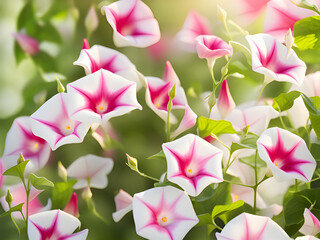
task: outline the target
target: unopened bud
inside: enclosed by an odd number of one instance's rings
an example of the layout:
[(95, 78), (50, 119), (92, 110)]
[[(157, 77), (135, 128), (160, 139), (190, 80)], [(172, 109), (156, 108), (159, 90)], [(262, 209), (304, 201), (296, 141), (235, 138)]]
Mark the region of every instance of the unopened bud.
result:
[(138, 168), (138, 163), (137, 159), (130, 156), (131, 155), (126, 154), (127, 159), (127, 161), (128, 159), (127, 164), (132, 170), (136, 171)]
[(291, 30), (289, 27), (289, 29), (285, 36), (285, 42), (287, 49), (287, 55), (286, 57), (288, 58), (289, 53), (294, 43), (294, 38)]
[(25, 161), (24, 157), (23, 156), (21, 152), (20, 155), (17, 161), (17, 164), (19, 164)]
[(61, 93), (65, 92), (65, 88), (60, 81), (58, 77), (56, 77), (57, 85), (57, 90), (60, 94)]
[(226, 65), (223, 67), (222, 66), (221, 73), (224, 78), (228, 73), (228, 64)]
[(216, 99), (215, 94), (213, 91), (208, 100), (209, 109), (212, 109), (216, 103)]
[(249, 125), (246, 126), (246, 127), (242, 129), (243, 132), (246, 136), (248, 134), (249, 130)]
[(8, 189), (5, 199), (9, 206), (10, 209), (11, 205), (11, 204), (13, 200), (13, 198), (9, 190), (10, 189)]
[(176, 84), (174, 84), (174, 86), (169, 90), (168, 95), (170, 99), (173, 99), (176, 95)]
[(226, 11), (222, 8), (221, 9), (220, 5), (217, 5), (217, 16), (220, 21), (224, 23), (226, 22), (227, 15)]
[(67, 181), (67, 175), (68, 177), (67, 171), (66, 169), (60, 161), (58, 163), (58, 175), (65, 181)]
[(94, 6), (91, 6), (91, 7), (88, 12), (87, 16), (86, 16), (84, 24), (88, 34), (90, 35), (93, 32), (97, 29), (99, 23), (98, 21), (98, 17)]

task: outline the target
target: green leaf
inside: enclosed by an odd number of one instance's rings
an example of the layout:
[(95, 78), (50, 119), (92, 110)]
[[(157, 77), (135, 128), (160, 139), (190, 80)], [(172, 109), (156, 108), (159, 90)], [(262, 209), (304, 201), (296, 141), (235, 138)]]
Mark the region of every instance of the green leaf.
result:
[(6, 170), (3, 174), (3, 175), (10, 176), (14, 176), (19, 177), (22, 181), (26, 180), (24, 178), (25, 174), (24, 171), (25, 173), (25, 168), (27, 164), (30, 161), (28, 160), (25, 161), (20, 163)]
[(16, 212), (17, 211), (22, 212), (22, 208), (24, 204), (25, 203), (21, 203), (11, 208), (7, 211), (1, 214), (0, 217), (0, 218), (6, 216), (10, 215), (12, 212)]
[(45, 189), (47, 187), (54, 187), (54, 186), (53, 182), (52, 182), (46, 178), (44, 177), (39, 177), (32, 173), (31, 173), (29, 177), (29, 179), (31, 183), (36, 189), (41, 190)]
[[(52, 57), (47, 53), (43, 51), (39, 51), (36, 55), (34, 55), (32, 59), (33, 59), (36, 65), (44, 72), (52, 72), (56, 71), (56, 64), (53, 57)], [(55, 76), (53, 80), (55, 81)], [(60, 80), (62, 80), (61, 77)]]
[(147, 159), (163, 160), (166, 160), (166, 158), (164, 153), (162, 150), (156, 154), (153, 155), (148, 157)]
[(26, 54), (21, 48), (17, 42), (16, 40), (14, 43), (14, 52), (16, 63), (18, 66), (22, 60), (26, 58)]
[(210, 214), (208, 213), (204, 213), (206, 214), (202, 214), (197, 216), (199, 220), (198, 224), (196, 225), (199, 226), (205, 225), (212, 224), (212, 218)]
[(26, 4), (21, 11), (18, 17), (17, 24), (17, 29), (20, 30), (24, 28), (25, 29), (28, 31), (29, 29), (34, 28), (35, 20), (35, 18), (33, 6), (33, 0), (28, 0)]
[(230, 150), (230, 154), (231, 154), (237, 150), (242, 149), (256, 149), (257, 147), (256, 142), (259, 137), (256, 135), (252, 133), (248, 133), (245, 137), (245, 138), (240, 141), (240, 143), (235, 143), (234, 141), (231, 145)]
[(50, 22), (47, 22), (46, 24), (42, 26), (38, 26), (38, 34), (36, 35), (38, 40), (43, 41), (45, 41), (57, 43), (62, 43), (62, 39), (59, 32), (57, 30)]
[(309, 112), (309, 116), (311, 123), (312, 127), (314, 130), (319, 140), (320, 138), (320, 97), (317, 96), (309, 98), (305, 95), (303, 94), (301, 95), (305, 104), (305, 105)]
[[(254, 153), (253, 155), (246, 157), (239, 158), (239, 162), (241, 162), (245, 164), (251, 166), (249, 167), (255, 168), (255, 156), (256, 156)], [(266, 163), (258, 156), (260, 155), (257, 155), (257, 159), (256, 164), (257, 162), (256, 166), (258, 167), (258, 169), (265, 167), (266, 167)]]
[(60, 209), (64, 208), (70, 199), (73, 192), (73, 185), (78, 181), (73, 179), (67, 182), (57, 182), (55, 183), (53, 188), (52, 189), (52, 209), (56, 209), (60, 208)]
[(215, 219), (221, 215), (225, 214), (238, 208), (242, 207), (244, 204), (245, 203), (241, 200), (240, 200), (238, 201), (237, 201), (227, 205), (216, 205), (213, 210), (212, 213), (212, 219)]
[(294, 28), (295, 44), (298, 46), (299, 50), (314, 49), (320, 49), (320, 40), (319, 42), (320, 34), (320, 16), (312, 16), (310, 17), (304, 18), (300, 20), (295, 23)]
[(300, 92), (296, 91), (292, 91), (287, 93), (282, 93), (274, 99), (273, 108), (278, 111), (285, 111), (289, 109), (293, 106), (294, 102), (294, 100), (300, 96), (301, 94)]
[(230, 122), (223, 120), (216, 121), (202, 116), (200, 116), (198, 120), (198, 124), (199, 132), (200, 137), (206, 137), (212, 134), (218, 136), (222, 134), (231, 134), (236, 133), (231, 123), (232, 122)]
[(310, 151), (313, 156), (316, 160), (319, 160), (320, 158), (320, 144), (316, 144), (315, 143), (311, 144), (311, 146)]
[(246, 58), (247, 62), (251, 67), (252, 65), (252, 56), (250, 51), (247, 47), (242, 44), (238, 42), (233, 41), (229, 41), (229, 45), (230, 43), (232, 47), (234, 52), (238, 52), (238, 51), (243, 53)]

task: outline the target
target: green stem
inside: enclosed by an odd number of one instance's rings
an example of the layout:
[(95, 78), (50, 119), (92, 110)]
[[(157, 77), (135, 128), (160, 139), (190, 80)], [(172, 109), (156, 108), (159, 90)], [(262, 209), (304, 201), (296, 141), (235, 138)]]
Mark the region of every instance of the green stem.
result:
[(225, 147), (230, 151), (230, 148), (219, 139), (215, 134), (211, 133), (211, 136), (215, 138), (219, 143)]
[(267, 83), (265, 80), (264, 82), (258, 96), (257, 101), (257, 103), (262, 95), (262, 93), (267, 84)]
[(19, 239), (21, 239), (21, 233), (19, 227), (15, 221), (11, 214), (10, 213), (10, 217), (13, 223), (18, 231), (19, 235)]
[(256, 210), (257, 206), (256, 208), (257, 192), (258, 183), (257, 168), (257, 160), (258, 152), (256, 149), (255, 158), (255, 163), (254, 167), (255, 175), (255, 185), (253, 189), (254, 191), (254, 214), (256, 214)]
[(221, 231), (222, 231), (222, 228), (220, 227), (216, 224), (214, 219), (213, 218), (212, 222), (215, 227)]
[(295, 191), (298, 192), (298, 181), (299, 180), (295, 179)]
[(154, 181), (160, 182), (160, 180), (156, 178), (150, 176), (143, 173), (138, 170), (137, 172), (142, 176), (150, 179)]
[(243, 186), (245, 187), (254, 188), (254, 186), (246, 185), (247, 184), (238, 183), (227, 180), (224, 179), (224, 183), (225, 182), (236, 185)]

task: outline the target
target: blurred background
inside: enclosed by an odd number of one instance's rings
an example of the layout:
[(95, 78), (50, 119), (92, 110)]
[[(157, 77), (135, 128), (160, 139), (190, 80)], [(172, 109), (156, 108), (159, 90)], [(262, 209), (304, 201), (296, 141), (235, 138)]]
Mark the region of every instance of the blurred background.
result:
[[(166, 60), (171, 62), (186, 92), (190, 106), (197, 114), (207, 116), (205, 105), (201, 93), (212, 90), (212, 84), (206, 61), (199, 59), (196, 53), (189, 53), (179, 49), (175, 44), (174, 37), (181, 28), (189, 11), (195, 10), (209, 19), (213, 34), (227, 40), (222, 24), (217, 18), (217, 3), (224, 7), (231, 19), (238, 21), (239, 14), (235, 0), (163, 0), (159, 1), (145, 0), (144, 2), (150, 7), (159, 23), (162, 36), (160, 42), (155, 47), (143, 49), (130, 47), (116, 48), (112, 40), (112, 30), (99, 8), (109, 3), (96, 0), (32, 0), (34, 16), (25, 9), (23, 17), (20, 13), (32, 1), (22, 0), (0, 0), (0, 7), (0, 125), (0, 156), (3, 152), (6, 135), (14, 119), (19, 116), (30, 116), (44, 102), (57, 93), (55, 77), (59, 76), (64, 85), (85, 76), (84, 70), (72, 63), (79, 57), (83, 38), (88, 38), (90, 45), (98, 44), (115, 49), (125, 54), (136, 66), (138, 70), (146, 76), (162, 77)], [(139, 167), (141, 171), (158, 178), (166, 169), (166, 163), (161, 160), (151, 160), (146, 158), (161, 151), (161, 145), (165, 140), (164, 122), (146, 106), (144, 98), (144, 89), (138, 93), (138, 99), (143, 108), (142, 112), (137, 110), (127, 115), (115, 118), (110, 121), (117, 140), (122, 144), (122, 148), (105, 152), (89, 133), (83, 143), (66, 145), (54, 151), (48, 164), (38, 175), (44, 176), (53, 181), (61, 181), (57, 174), (57, 162), (60, 161), (67, 167), (80, 156), (88, 154), (103, 156), (111, 156), (114, 160), (114, 168), (108, 177), (109, 183), (108, 188), (101, 190), (93, 189), (93, 196), (98, 212), (109, 221), (108, 226), (89, 213), (84, 202), (79, 198), (81, 229), (89, 228), (88, 240), (117, 239), (141, 239), (136, 235), (131, 212), (118, 223), (113, 222), (111, 215), (115, 210), (114, 197), (120, 188), (131, 194), (153, 187), (153, 182), (131, 171), (125, 164), (126, 160), (125, 152), (139, 159)], [(243, 54), (236, 54), (234, 68), (246, 77), (242, 79), (233, 77), (228, 78), (231, 93), (237, 104), (256, 98), (259, 84), (263, 81), (262, 76), (251, 71), (245, 63)], [(12, 35), (22, 26), (26, 26), (27, 32), (40, 41), (40, 52), (35, 57), (26, 56), (15, 42)], [(0, 218), (0, 227), (1, 239), (18, 239), (18, 235), (9, 217)], [(93, 6), (96, 11), (99, 22), (98, 28), (88, 37), (84, 22), (89, 10)], [(245, 27), (251, 34), (261, 32), (263, 24), (263, 14), (254, 22)], [(276, 96), (282, 89), (289, 88), (285, 84), (271, 83), (266, 92), (267, 96)], [(207, 229), (195, 228), (187, 235), (187, 239), (205, 239)], [(216, 62), (215, 75), (220, 76), (221, 67), (226, 63), (224, 58)], [(51, 193), (44, 193), (41, 196), (44, 204)], [(236, 36), (236, 40), (245, 43), (243, 36)], [(196, 126), (189, 131), (196, 133)], [(35, 26), (31, 19), (36, 19), (37, 24)]]

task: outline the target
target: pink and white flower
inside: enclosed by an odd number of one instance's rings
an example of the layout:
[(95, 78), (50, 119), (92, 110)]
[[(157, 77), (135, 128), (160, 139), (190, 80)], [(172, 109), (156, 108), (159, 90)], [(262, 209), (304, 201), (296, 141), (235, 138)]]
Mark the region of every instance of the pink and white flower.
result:
[(179, 32), (176, 37), (178, 44), (184, 48), (184, 49), (193, 52), (197, 51), (196, 50), (196, 37), (197, 37), (201, 35), (209, 35), (211, 34), (209, 22), (206, 18), (195, 11), (190, 11), (183, 25), (181, 30)]
[[(11, 205), (11, 207), (13, 207), (19, 204), (24, 203), (22, 207), (22, 212), (25, 217), (26, 215), (26, 204), (27, 198), (25, 189), (22, 183), (21, 183), (7, 187), (4, 188), (5, 191), (9, 190), (13, 198)], [(29, 202), (28, 211), (29, 215), (35, 214), (42, 211), (46, 211), (50, 209), (51, 207), (51, 202), (49, 199), (46, 206), (43, 206), (37, 196), (43, 191), (39, 190), (38, 190), (33, 187), (32, 186), (29, 195)], [(5, 195), (0, 200), (2, 206), (5, 211), (9, 211), (9, 206), (5, 199)], [(23, 218), (20, 212), (14, 212), (12, 215), (16, 218), (20, 219), (24, 219)]]
[(30, 55), (34, 55), (38, 53), (39, 49), (39, 43), (36, 39), (29, 36), (25, 34), (19, 33), (13, 33), (13, 36), (17, 42), (24, 52)]
[[(185, 105), (188, 104), (185, 93), (183, 89), (180, 85), (179, 79), (174, 70), (170, 62), (167, 60), (163, 79), (155, 77), (146, 77), (146, 82), (147, 86), (146, 93), (145, 97), (147, 105), (161, 118), (165, 121), (167, 120), (167, 107), (169, 100), (168, 92), (176, 83), (176, 95), (173, 101), (173, 105), (172, 109), (185, 109)], [(174, 123), (177, 121), (175, 117), (170, 115), (170, 122)]]
[(48, 239), (56, 239), (63, 240), (61, 239), (78, 240), (86, 240), (88, 233), (88, 229), (83, 230), (83, 231), (72, 234), (81, 224), (79, 220), (75, 217), (58, 209), (59, 210), (54, 210), (38, 213), (30, 216), (28, 222), (28, 235), (29, 239), (37, 240)]
[(4, 167), (2, 161), (3, 161), (1, 157), (0, 159), (0, 190), (1, 188), (4, 180), (4, 176), (2, 175), (5, 170), (4, 171)]
[(31, 129), (31, 121), (29, 117), (24, 116), (15, 119), (12, 125), (7, 134), (4, 151), (3, 158), (3, 164), (6, 169), (15, 166), (20, 155), (22, 152), (22, 154), (26, 160), (30, 160), (26, 167), (26, 173), (34, 172), (45, 166), (50, 157), (51, 151), (49, 144), (43, 139), (34, 135)]
[(299, 237), (298, 237), (294, 240), (318, 240), (320, 239), (313, 236), (301, 236)]
[(115, 211), (112, 215), (112, 217), (115, 222), (119, 222), (126, 214), (132, 210), (132, 205), (133, 197), (129, 194), (121, 189), (120, 189), (119, 193), (116, 195), (114, 200), (116, 205), (116, 213)]
[(216, 233), (217, 240), (241, 240), (254, 239), (265, 240), (274, 239), (289, 240), (291, 239), (282, 228), (269, 217), (258, 216), (247, 213), (242, 213), (227, 223), (227, 225), (223, 229), (221, 233)]
[(250, 23), (260, 16), (263, 13), (267, 6), (267, 3), (271, 0), (258, 0), (260, 1), (252, 0), (239, 0), (237, 5), (240, 17), (242, 19), (247, 23)]
[(295, 178), (306, 182), (310, 182), (314, 172), (317, 163), (309, 151), (303, 139), (296, 135), (286, 130), (275, 127), (265, 130), (257, 141), (258, 152), (261, 159), (266, 162), (268, 166), (271, 170), (276, 180), (281, 181)]
[(178, 185), (186, 191), (191, 196), (196, 196), (200, 194), (204, 188), (213, 183), (223, 182), (222, 165), (222, 151), (201, 138), (193, 134), (189, 134), (174, 141), (162, 144), (162, 148), (167, 160), (167, 176), (168, 180)]
[(195, 125), (196, 123), (197, 116), (188, 105), (185, 105), (185, 112), (183, 117), (177, 129), (172, 132), (171, 134), (171, 138), (174, 138), (183, 132), (189, 129)]
[(79, 189), (87, 187), (91, 187), (101, 189), (105, 188), (108, 184), (108, 180), (106, 175), (110, 173), (113, 167), (113, 160), (109, 158), (105, 158), (89, 154), (79, 158), (72, 163), (67, 169), (68, 176), (75, 178), (79, 181), (74, 185), (74, 189)]
[(182, 240), (192, 227), (194, 227), (199, 221), (196, 215), (191, 202), (186, 192), (182, 191), (170, 186), (161, 187), (150, 189), (146, 191), (135, 194), (133, 201), (133, 215), (137, 234), (148, 239), (163, 239)]
[(90, 127), (90, 124), (84, 123), (74, 120), (70, 118), (67, 109), (67, 100), (68, 98), (67, 93), (58, 93), (51, 98), (47, 101), (35, 112), (31, 116), (31, 126), (33, 134), (46, 140), (50, 146), (52, 150), (56, 150), (59, 147), (65, 144), (74, 143), (78, 143), (82, 142)]
[(268, 83), (274, 80), (279, 81), (289, 82), (300, 86), (303, 82), (305, 75), (306, 69), (306, 65), (303, 61), (299, 59), (295, 52), (291, 48), (287, 58), (287, 48), (276, 39), (270, 35), (266, 34), (258, 34), (254, 35), (245, 36), (251, 48), (252, 60), (252, 67), (253, 71), (260, 73), (265, 75), (265, 82)]
[(95, 72), (101, 69), (104, 69), (121, 76), (129, 80), (136, 82), (138, 86), (140, 86), (139, 77), (137, 76), (136, 69), (135, 65), (123, 54), (115, 50), (99, 45), (95, 45), (90, 48), (86, 48), (81, 50), (79, 58), (72, 64), (78, 65), (83, 67), (87, 75)]
[(228, 44), (220, 38), (216, 36), (212, 35), (201, 35), (196, 38), (196, 47), (199, 58), (203, 59), (203, 58), (207, 59), (208, 64), (210, 68), (212, 68), (216, 59), (220, 58), (226, 55), (232, 55), (233, 51), (232, 46)]
[(159, 41), (160, 37), (160, 32), (159, 25), (156, 19), (155, 19), (151, 10), (146, 4), (139, 0), (120, 0), (102, 8), (105, 12), (107, 20), (113, 29), (113, 38), (114, 44), (118, 47), (130, 46), (141, 47), (147, 47)]
[(244, 128), (249, 125), (249, 131), (258, 135), (260, 135), (268, 126), (270, 120), (278, 116), (278, 112), (276, 111), (270, 106), (264, 105), (266, 106), (255, 106), (242, 109), (240, 108), (236, 108), (228, 114), (225, 120), (230, 121), (235, 129), (240, 130)]
[(317, 235), (320, 231), (320, 222), (319, 220), (309, 209), (305, 208), (304, 213), (304, 223), (302, 227), (301, 227), (299, 231), (303, 234), (306, 235), (313, 235), (313, 236)]
[(70, 117), (78, 121), (88, 123), (102, 123), (109, 120), (111, 118), (125, 114), (135, 109), (142, 109), (136, 98), (136, 83), (125, 79), (104, 69), (100, 69), (92, 74), (86, 76), (67, 85), (68, 97), (68, 112)]
[(65, 207), (64, 207), (63, 211), (74, 216), (78, 218), (79, 217), (79, 213), (78, 202), (77, 194), (74, 192), (71, 197), (69, 201)]
[(225, 119), (226, 117), (235, 107), (236, 106), (234, 101), (230, 93), (230, 92), (227, 81), (226, 79), (222, 82), (221, 87), (221, 88), (218, 99), (217, 100), (217, 107), (219, 111), (221, 119)]
[(263, 28), (263, 32), (267, 33), (273, 36), (279, 40), (279, 41), (284, 42), (284, 37), (290, 28), (293, 31), (294, 24), (299, 20), (310, 16), (317, 15), (314, 11), (302, 8), (297, 6), (290, 1), (292, 0), (271, 0), (268, 4)]

